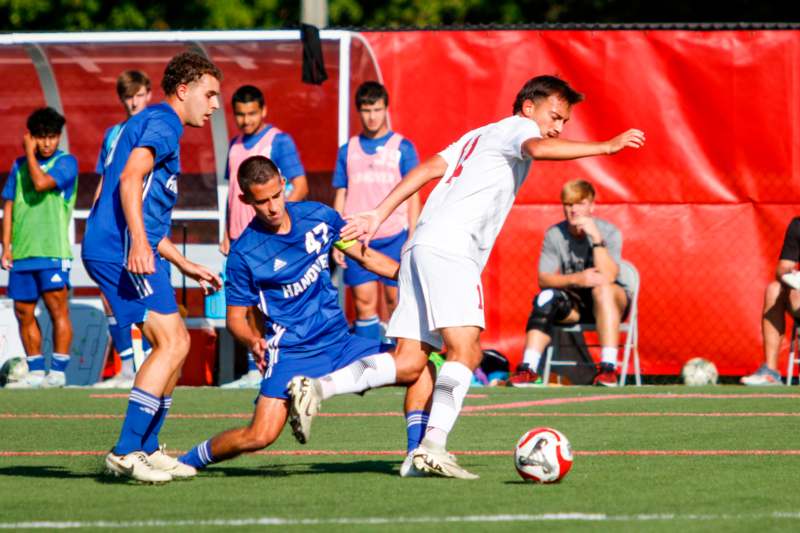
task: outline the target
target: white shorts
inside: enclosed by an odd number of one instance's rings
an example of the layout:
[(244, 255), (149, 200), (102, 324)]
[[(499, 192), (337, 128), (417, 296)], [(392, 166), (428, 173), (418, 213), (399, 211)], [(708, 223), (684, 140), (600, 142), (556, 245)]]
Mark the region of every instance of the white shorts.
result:
[(450, 327), (469, 326), (485, 327), (483, 292), (478, 263), (468, 257), (453, 255), (425, 245), (415, 245), (402, 254), (398, 283), (399, 287), (398, 305), (391, 317), (386, 333), (387, 337), (415, 339), (439, 349), (444, 345), (439, 330)]

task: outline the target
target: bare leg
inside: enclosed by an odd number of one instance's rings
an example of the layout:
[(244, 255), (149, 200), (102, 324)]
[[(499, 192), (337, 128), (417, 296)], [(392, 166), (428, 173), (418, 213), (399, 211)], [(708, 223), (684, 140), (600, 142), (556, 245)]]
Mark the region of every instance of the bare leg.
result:
[(69, 310), (68, 291), (66, 287), (59, 290), (44, 292), (43, 297), (44, 302), (49, 312), (53, 326), (53, 344), (55, 353), (69, 355), (73, 337), (73, 330), (69, 315)]
[(151, 354), (137, 373), (134, 386), (159, 398), (169, 389), (174, 388), (179, 373), (190, 347), (190, 338), (183, 321), (178, 313), (173, 313), (166, 315), (149, 311), (142, 331), (153, 347)]
[(609, 283), (598, 286), (592, 289), (592, 294), (599, 341), (602, 347), (618, 347), (619, 343), (619, 328), (622, 315), (627, 304), (627, 295), (622, 287), (614, 283)]
[(20, 337), (27, 356), (41, 355), (41, 332), (37, 321), (35, 315), (36, 302), (32, 302), (14, 301), (14, 308), (16, 317), (18, 322)]
[(288, 400), (259, 396), (255, 409), (254, 415), (249, 425), (245, 427), (228, 430), (215, 436), (211, 440), (211, 452), (215, 462), (230, 459), (244, 453), (260, 450), (268, 446), (278, 438), (285, 424), (288, 414), (289, 405)]

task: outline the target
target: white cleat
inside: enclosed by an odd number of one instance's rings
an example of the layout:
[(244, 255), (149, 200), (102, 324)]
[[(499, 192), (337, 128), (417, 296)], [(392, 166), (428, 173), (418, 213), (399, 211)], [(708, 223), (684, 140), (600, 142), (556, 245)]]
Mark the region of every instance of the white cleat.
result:
[(66, 379), (64, 371), (53, 371), (51, 370), (44, 379), (42, 383), (42, 388), (63, 388), (66, 384)]
[(166, 447), (163, 443), (159, 449), (147, 456), (148, 462), (156, 469), (167, 473), (175, 480), (184, 480), (194, 478), (197, 474), (197, 470), (193, 467), (182, 462), (166, 453)]
[(30, 371), (18, 381), (13, 381), (6, 384), (4, 388), (11, 389), (37, 389), (42, 388), (45, 380), (45, 372), (41, 369), (36, 371)]
[(124, 476), (143, 483), (156, 484), (167, 483), (173, 479), (171, 475), (167, 472), (154, 468), (149, 461), (147, 455), (142, 451), (135, 451), (123, 456), (117, 455), (112, 451), (105, 457), (105, 464), (107, 471), (117, 477)]
[(301, 376), (296, 376), (290, 382), (288, 388), (291, 400), (289, 414), (289, 420), (292, 431), (297, 441), (301, 444), (307, 443), (310, 437), (311, 424), (315, 415), (319, 412), (322, 400), (321, 388), (319, 384), (318, 380)]
[(412, 457), (413, 464), (416, 469), (431, 475), (453, 478), (470, 480), (479, 478), (479, 476), (471, 473), (462, 467), (458, 465), (455, 457), (442, 448), (438, 450), (423, 444), (418, 448), (412, 452)]
[(92, 388), (107, 389), (132, 389), (134, 382), (134, 377), (126, 377), (120, 374), (101, 382), (95, 383)]
[(259, 389), (264, 376), (257, 370), (254, 371), (250, 371), (237, 380), (221, 385), (220, 388), (225, 389)]
[(418, 469), (414, 466), (413, 459), (413, 453), (409, 453), (404, 460), (400, 468), (399, 472), (401, 477), (430, 477), (427, 473)]
[(800, 271), (793, 271), (786, 273), (781, 276), (781, 281), (788, 286), (795, 290), (800, 290)]

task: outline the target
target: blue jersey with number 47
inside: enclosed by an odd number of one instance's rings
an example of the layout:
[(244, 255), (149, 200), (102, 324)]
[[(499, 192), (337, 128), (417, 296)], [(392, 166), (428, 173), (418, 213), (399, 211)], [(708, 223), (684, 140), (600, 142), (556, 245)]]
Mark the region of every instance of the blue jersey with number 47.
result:
[(328, 206), (315, 202), (286, 203), (287, 215), (291, 220), (291, 231), (283, 235), (269, 232), (266, 226), (256, 216), (231, 247), (226, 270), (226, 303), (233, 306), (258, 306), (267, 318), (267, 335), (270, 350), (280, 350), (282, 358), (302, 358), (315, 351), (338, 342), (348, 334), (348, 325), (338, 301), (338, 292), (331, 279), (329, 268), (329, 254), (332, 244), (339, 239), (339, 232), (345, 223), (339, 214)]

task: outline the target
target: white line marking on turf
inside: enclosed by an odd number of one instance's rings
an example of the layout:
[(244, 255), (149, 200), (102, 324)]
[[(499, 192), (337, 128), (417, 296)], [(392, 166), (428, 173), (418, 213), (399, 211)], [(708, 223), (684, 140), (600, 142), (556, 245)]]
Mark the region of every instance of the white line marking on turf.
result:
[(563, 513), (479, 515), (432, 517), (377, 517), (322, 519), (293, 519), (274, 517), (231, 519), (119, 521), (80, 521), (58, 522), (52, 521), (0, 522), (0, 529), (72, 529), (83, 528), (114, 529), (160, 527), (225, 527), (319, 525), (380, 525), (415, 524), (472, 523), (535, 522), (641, 522), (664, 521), (722, 521), (752, 519), (800, 519), (800, 512), (784, 512), (741, 514), (669, 514), (610, 515), (599, 513), (582, 513)]

